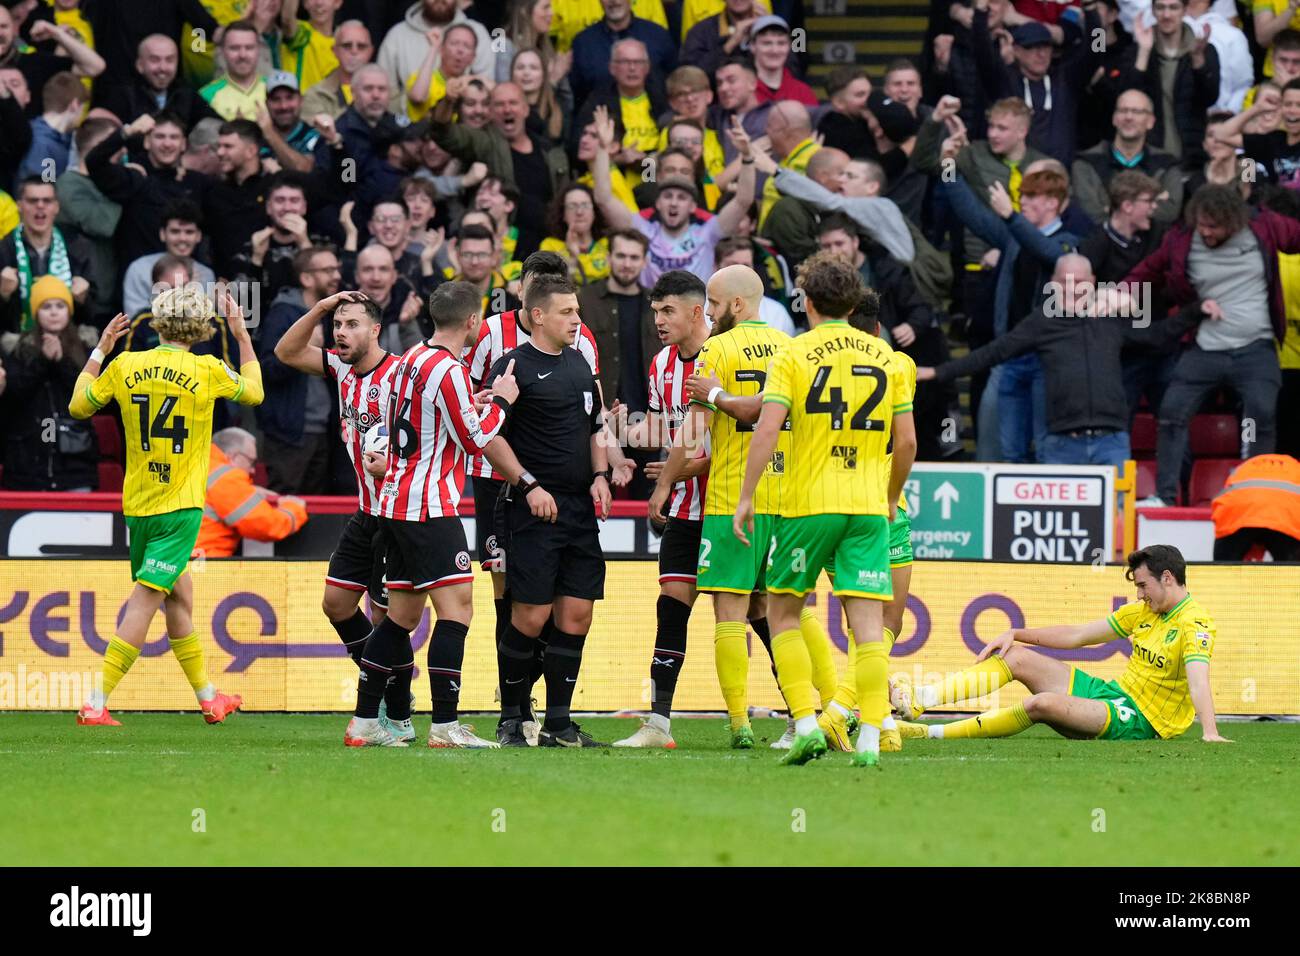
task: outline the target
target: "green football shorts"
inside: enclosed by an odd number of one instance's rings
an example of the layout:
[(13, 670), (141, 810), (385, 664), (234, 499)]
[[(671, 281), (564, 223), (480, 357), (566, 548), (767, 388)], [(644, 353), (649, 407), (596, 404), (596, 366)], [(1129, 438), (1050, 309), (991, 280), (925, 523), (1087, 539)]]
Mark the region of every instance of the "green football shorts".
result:
[(765, 588), (765, 574), (776, 515), (758, 514), (754, 518), (754, 532), (748, 535), (751, 543), (747, 546), (734, 536), (732, 515), (707, 515), (703, 518), (696, 584), (697, 590), (704, 592), (722, 592), (746, 594)]
[(1130, 696), (1114, 681), (1104, 681), (1071, 665), (1069, 695), (1086, 699), (1102, 701), (1106, 704), (1109, 714), (1107, 723), (1097, 738), (1109, 740), (1142, 740), (1159, 739), (1159, 735)]
[(899, 568), (909, 566), (913, 563), (913, 558), (910, 517), (904, 509), (898, 507), (895, 519), (889, 524), (889, 564), (891, 568)]
[(128, 533), (132, 579), (167, 594), (171, 592), (177, 580), (185, 571), (196, 542), (202, 518), (202, 509), (190, 508), (154, 515), (125, 517)]
[(818, 576), (824, 568), (834, 568), (833, 593), (840, 596), (888, 600), (892, 598), (892, 589), (889, 556), (889, 522), (885, 516), (824, 514), (796, 517), (781, 517), (777, 520), (771, 557), (767, 571), (767, 588), (771, 592), (805, 595), (815, 589)]

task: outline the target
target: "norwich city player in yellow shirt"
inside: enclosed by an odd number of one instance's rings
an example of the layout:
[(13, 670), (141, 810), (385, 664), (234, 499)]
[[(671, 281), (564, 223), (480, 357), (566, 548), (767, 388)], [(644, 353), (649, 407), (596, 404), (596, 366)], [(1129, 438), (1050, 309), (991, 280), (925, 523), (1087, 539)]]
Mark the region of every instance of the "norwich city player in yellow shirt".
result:
[[(1019, 733), (1035, 723), (1044, 723), (1068, 738), (1123, 740), (1168, 739), (1182, 734), (1199, 717), (1205, 742), (1228, 742), (1217, 730), (1209, 673), (1216, 632), (1212, 617), (1187, 593), (1185, 560), (1177, 548), (1169, 545), (1153, 545), (1128, 554), (1126, 578), (1134, 583), (1138, 598), (1104, 618), (1084, 624), (1009, 630), (984, 647), (974, 666), (947, 678), (942, 684), (919, 687), (911, 694), (900, 685), (894, 704), (914, 718), (928, 708), (982, 696), (1015, 679), (1033, 693), (1020, 704), (951, 723), (934, 725), (900, 724), (905, 736), (949, 738), (1002, 737)], [(1119, 637), (1130, 641), (1133, 649), (1126, 669), (1116, 681), (1104, 681), (1066, 663), (1028, 649), (1025, 645), (1066, 649), (1106, 643)]]
[(69, 411), (75, 418), (86, 419), (116, 399), (124, 427), (128, 455), (122, 505), (129, 535), (132, 578), (136, 583), (120, 623), (104, 654), (102, 685), (81, 708), (76, 721), (82, 725), (119, 726), (107, 709), (108, 697), (138, 657), (151, 623), (160, 607), (164, 610), (170, 645), (197, 696), (205, 721), (218, 724), (243, 703), (237, 695), (219, 694), (208, 679), (202, 648), (192, 622), (193, 587), (187, 566), (201, 524), (209, 465), (213, 406), (221, 397), (255, 407), (264, 398), (260, 371), (241, 309), (230, 294), (225, 296), (226, 322), (239, 347), (241, 367), (238, 374), (213, 355), (192, 355), (190, 347), (213, 336), (215, 309), (210, 299), (195, 286), (167, 289), (153, 301), (151, 325), (160, 340), (157, 348), (118, 355), (100, 375), (104, 357), (129, 327), (128, 317), (120, 314), (108, 325), (75, 385)]
[[(735, 541), (730, 530), (730, 521), (754, 427), (717, 413), (712, 403), (694, 401), (656, 484), (649, 504), (650, 514), (659, 515), (686, 462), (695, 458), (708, 434), (710, 461), (697, 570), (697, 590), (712, 594), (715, 620), (715, 661), (730, 720), (733, 749), (753, 748), (754, 738), (748, 717), (747, 679), (749, 666), (746, 635), (753, 591), (763, 589), (766, 558), (766, 548), (744, 548)], [(704, 367), (734, 393), (751, 394), (763, 390), (769, 361), (790, 339), (757, 318), (762, 295), (761, 278), (748, 267), (730, 266), (714, 274), (705, 289), (714, 330), (696, 358), (696, 367)], [(760, 536), (765, 540), (779, 510), (781, 484), (784, 479), (787, 444), (784, 435), (774, 446), (755, 492)]]
[[(765, 462), (788, 420), (791, 430), (787, 475), (771, 541), (767, 571), (768, 607), (778, 679), (796, 723), (796, 738), (783, 763), (802, 764), (827, 752), (827, 737), (817, 722), (811, 662), (799, 629), (799, 615), (822, 570), (834, 566), (833, 591), (843, 604), (856, 644), (855, 672), (861, 715), (855, 765), (878, 765), (881, 727), (889, 708), (887, 652), (882, 639), (882, 609), (892, 596), (889, 562), (889, 525), (917, 447), (910, 401), (896, 395), (894, 353), (880, 340), (850, 325), (847, 320), (868, 295), (858, 271), (846, 259), (821, 251), (803, 262), (798, 275), (811, 330), (793, 339), (769, 366), (762, 412), (749, 451), (744, 481), (732, 520), (735, 538), (750, 546), (755, 526), (755, 490)], [(882, 466), (892, 442), (893, 456), (888, 474)], [(751, 545), (760, 545), (767, 537), (754, 537)]]

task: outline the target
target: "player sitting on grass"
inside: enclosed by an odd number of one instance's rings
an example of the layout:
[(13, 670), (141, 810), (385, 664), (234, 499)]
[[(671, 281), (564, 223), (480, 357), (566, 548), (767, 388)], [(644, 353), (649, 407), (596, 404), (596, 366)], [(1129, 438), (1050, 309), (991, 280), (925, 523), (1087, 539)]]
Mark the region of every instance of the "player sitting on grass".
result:
[[(1126, 576), (1136, 587), (1138, 600), (1122, 606), (1106, 618), (1085, 624), (1009, 630), (984, 647), (974, 666), (948, 677), (940, 684), (910, 689), (904, 680), (896, 685), (893, 702), (902, 715), (915, 719), (927, 709), (987, 694), (1013, 680), (1019, 680), (1033, 693), (1021, 703), (953, 723), (928, 725), (901, 723), (904, 737), (959, 738), (1005, 737), (1019, 733), (1035, 723), (1045, 723), (1066, 738), (1124, 740), (1167, 739), (1182, 734), (1199, 716), (1205, 742), (1228, 742), (1217, 730), (1208, 670), (1217, 628), (1208, 613), (1187, 593), (1184, 556), (1172, 545), (1154, 545), (1128, 554)], [(1025, 645), (1066, 649), (1106, 643), (1118, 637), (1133, 642), (1128, 666), (1117, 681), (1102, 681), (1071, 665), (1028, 649)]]
[(71, 416), (85, 420), (116, 399), (125, 429), (127, 457), (122, 507), (129, 533), (131, 570), (135, 585), (115, 634), (105, 650), (101, 685), (76, 716), (78, 725), (118, 726), (107, 710), (107, 699), (139, 656), (157, 610), (163, 608), (170, 645), (195, 693), (206, 722), (218, 723), (241, 707), (240, 696), (219, 694), (208, 679), (202, 648), (192, 621), (193, 587), (187, 567), (201, 525), (209, 466), (213, 405), (222, 397), (250, 406), (261, 404), (263, 393), (260, 369), (239, 305), (226, 293), (226, 322), (239, 347), (241, 370), (237, 373), (213, 355), (193, 355), (189, 348), (214, 336), (215, 306), (198, 287), (186, 286), (163, 291), (153, 302), (151, 328), (159, 335), (157, 348), (120, 354), (100, 373), (104, 357), (129, 328), (129, 319), (120, 313), (107, 327), (78, 379), (69, 408)]

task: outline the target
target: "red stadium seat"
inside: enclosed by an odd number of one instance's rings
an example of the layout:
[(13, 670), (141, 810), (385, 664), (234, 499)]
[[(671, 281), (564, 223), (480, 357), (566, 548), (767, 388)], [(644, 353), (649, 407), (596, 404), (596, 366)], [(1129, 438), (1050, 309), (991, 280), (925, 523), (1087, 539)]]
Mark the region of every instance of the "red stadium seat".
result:
[(1188, 492), (1188, 506), (1193, 507), (1208, 506), (1211, 501), (1223, 488), (1228, 476), (1242, 461), (1234, 458), (1208, 458), (1196, 460), (1193, 465)]
[(1157, 447), (1157, 422), (1155, 416), (1149, 412), (1138, 412), (1134, 417), (1130, 433), (1131, 453), (1135, 459), (1146, 459), (1153, 458)]
[(268, 474), (264, 463), (258, 462), (255, 467), (253, 479), (256, 486), (266, 488), (268, 483)]
[(121, 492), (123, 485), (124, 474), (122, 465), (114, 461), (101, 461), (98, 465), (98, 473), (99, 483), (98, 492)]
[(123, 458), (123, 447), (121, 438), (119, 434), (117, 421), (115, 415), (103, 414), (98, 414), (91, 419), (96, 433), (101, 459), (121, 462)]
[(1199, 458), (1235, 457), (1241, 453), (1241, 441), (1239, 424), (1235, 415), (1227, 414), (1199, 414), (1193, 418), (1189, 429), (1191, 450), (1194, 457)]
[(1137, 473), (1136, 478), (1136, 495), (1139, 500), (1154, 496), (1156, 487), (1156, 462), (1151, 459), (1136, 460)]

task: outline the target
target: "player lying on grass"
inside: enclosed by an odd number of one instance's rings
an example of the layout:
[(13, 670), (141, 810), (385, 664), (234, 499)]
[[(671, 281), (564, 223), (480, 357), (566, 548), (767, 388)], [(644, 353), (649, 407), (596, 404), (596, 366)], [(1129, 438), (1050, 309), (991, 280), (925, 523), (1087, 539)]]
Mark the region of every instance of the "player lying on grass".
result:
[(208, 678), (203, 651), (192, 621), (193, 587), (187, 568), (201, 524), (208, 475), (213, 407), (217, 399), (228, 398), (242, 405), (258, 406), (263, 396), (261, 373), (241, 309), (229, 293), (225, 295), (226, 322), (239, 347), (240, 367), (238, 374), (213, 355), (193, 355), (189, 348), (214, 336), (215, 305), (195, 286), (168, 289), (153, 300), (151, 325), (160, 342), (154, 349), (120, 354), (100, 374), (104, 358), (130, 326), (128, 318), (120, 314), (110, 322), (77, 381), (68, 411), (74, 418), (87, 419), (116, 399), (125, 429), (127, 456), (122, 508), (129, 531), (131, 571), (135, 584), (120, 622), (104, 653), (102, 683), (77, 714), (78, 725), (118, 726), (107, 710), (108, 697), (138, 658), (155, 615), (162, 608), (170, 645), (195, 693), (206, 722), (218, 724), (242, 705), (240, 696), (219, 694)]
[[(1122, 606), (1106, 618), (1084, 624), (1008, 630), (986, 646), (973, 666), (937, 684), (910, 689), (904, 680), (895, 685), (894, 704), (904, 716), (919, 717), (926, 709), (982, 696), (1016, 679), (1033, 693), (1021, 703), (951, 723), (928, 726), (903, 722), (900, 727), (905, 737), (957, 738), (1005, 737), (1018, 733), (1039, 722), (1072, 739), (1167, 739), (1185, 732), (1196, 716), (1201, 722), (1205, 742), (1229, 742), (1217, 732), (1209, 672), (1216, 630), (1213, 620), (1187, 591), (1184, 558), (1174, 546), (1156, 544), (1129, 554), (1126, 578), (1135, 584), (1138, 600)], [(1031, 650), (1026, 645), (1065, 649), (1101, 644), (1119, 637), (1131, 641), (1132, 651), (1127, 668), (1117, 681), (1102, 681), (1071, 665)]]

